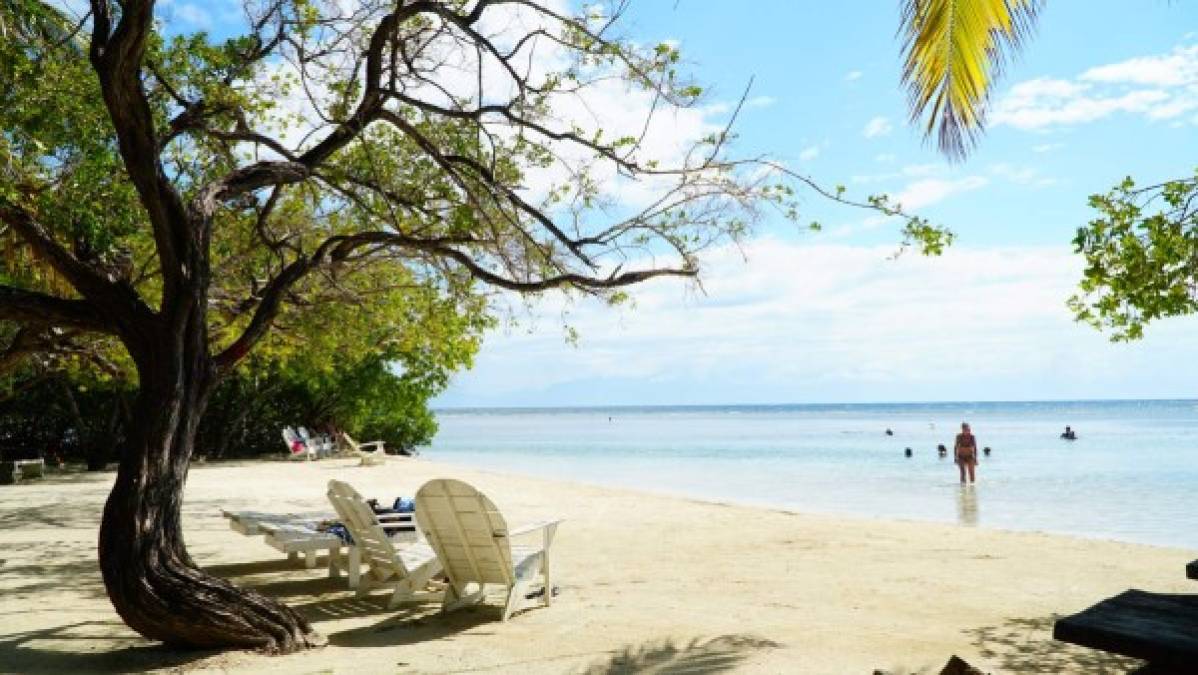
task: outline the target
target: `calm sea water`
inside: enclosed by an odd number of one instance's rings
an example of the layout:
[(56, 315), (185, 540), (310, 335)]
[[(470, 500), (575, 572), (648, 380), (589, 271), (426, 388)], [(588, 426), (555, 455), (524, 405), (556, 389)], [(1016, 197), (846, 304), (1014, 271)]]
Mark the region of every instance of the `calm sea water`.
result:
[[(1045, 531), (1198, 549), (1198, 401), (1119, 401), (1115, 402), (1045, 402), (539, 409), (484, 409), (439, 411), (440, 432), (424, 454), (431, 459), (506, 471), (808, 512), (938, 521), (997, 528)], [(960, 421), (970, 421), (981, 446), (991, 446), (993, 455), (981, 458), (976, 487), (962, 490), (951, 458), (938, 458), (937, 443), (951, 447)], [(1058, 439), (1065, 424), (1073, 425), (1080, 439), (1072, 442)], [(913, 448), (914, 458), (903, 457), (905, 447)]]

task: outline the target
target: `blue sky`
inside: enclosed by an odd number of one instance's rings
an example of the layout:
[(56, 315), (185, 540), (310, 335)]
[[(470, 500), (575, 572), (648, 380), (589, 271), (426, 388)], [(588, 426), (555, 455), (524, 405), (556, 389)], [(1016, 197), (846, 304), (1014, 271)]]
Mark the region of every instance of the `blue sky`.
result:
[[(473, 371), (459, 374), (437, 402), (439, 406), (734, 403), (1075, 398), (1190, 397), (1198, 377), (1198, 317), (1159, 322), (1138, 344), (1110, 344), (1096, 331), (1073, 323), (1064, 303), (1081, 274), (1068, 242), (1090, 215), (1085, 199), (1130, 174), (1147, 182), (1185, 175), (1198, 166), (1198, 7), (1194, 3), (1048, 0), (1036, 36), (1009, 69), (996, 94), (989, 130), (966, 162), (950, 166), (907, 125), (904, 93), (899, 86), (898, 2), (813, 3), (778, 0), (738, 3), (709, 0), (636, 0), (627, 14), (623, 33), (639, 41), (677, 40), (694, 76), (709, 87), (704, 107), (677, 123), (677, 135), (720, 123), (751, 77), (755, 84), (738, 123), (738, 152), (765, 153), (830, 185), (842, 183), (857, 195), (886, 191), (917, 212), (958, 232), (958, 243), (942, 259), (890, 258), (898, 239), (894, 225), (811, 197), (804, 198), (805, 214), (826, 225), (819, 235), (767, 219), (745, 250), (714, 250), (705, 258), (703, 291), (678, 281), (654, 282), (635, 292), (636, 306), (617, 310), (550, 298), (512, 313), (518, 324), (490, 334)], [(172, 0), (160, 9), (180, 26), (226, 32), (237, 15), (231, 0)], [(631, 103), (615, 98), (595, 103), (618, 111)], [(566, 344), (564, 324), (580, 331), (577, 345)]]

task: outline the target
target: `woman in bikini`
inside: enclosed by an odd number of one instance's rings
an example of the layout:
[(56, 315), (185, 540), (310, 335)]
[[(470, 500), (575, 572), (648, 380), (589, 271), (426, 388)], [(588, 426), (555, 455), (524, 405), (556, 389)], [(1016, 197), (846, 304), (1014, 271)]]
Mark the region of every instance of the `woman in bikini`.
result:
[(977, 443), (968, 423), (961, 423), (962, 432), (956, 436), (955, 449), (955, 459), (960, 471), (960, 479), (962, 484), (966, 483), (966, 473), (971, 484), (975, 481), (975, 469), (977, 462)]

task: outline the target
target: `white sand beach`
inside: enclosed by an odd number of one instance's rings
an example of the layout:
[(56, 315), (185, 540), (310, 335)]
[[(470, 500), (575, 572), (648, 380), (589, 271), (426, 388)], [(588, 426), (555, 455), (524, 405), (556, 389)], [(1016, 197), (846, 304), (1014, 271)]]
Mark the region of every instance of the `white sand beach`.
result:
[[(187, 485), (185, 530), (191, 553), (201, 565), (242, 585), (253, 586), (300, 609), (330, 642), (325, 648), (277, 658), (251, 653), (179, 653), (149, 644), (124, 627), (105, 597), (94, 559), (99, 514), (113, 474), (61, 474), (0, 489), (0, 671), (26, 673), (148, 670), (214, 672), (420, 672), (604, 673), (641, 671), (803, 673), (936, 672), (953, 653), (990, 672), (1122, 673), (1135, 663), (1052, 641), (1053, 616), (1073, 612), (1130, 586), (1157, 591), (1195, 591), (1182, 569), (1198, 552), (1031, 533), (1016, 533), (946, 525), (803, 515), (486, 472), (420, 460), (392, 459), (383, 467), (360, 468), (348, 459), (308, 463), (256, 462), (195, 466)], [(554, 566), (561, 592), (551, 608), (529, 610), (502, 624), (494, 605), (438, 616), (435, 601), (386, 610), (384, 590), (361, 600), (322, 569), (302, 569), (256, 539), (229, 530), (220, 507), (272, 510), (326, 510), (325, 485), (330, 477), (349, 481), (368, 497), (411, 496), (424, 480), (452, 476), (472, 483), (492, 497), (513, 525), (550, 515), (565, 518), (554, 546)]]

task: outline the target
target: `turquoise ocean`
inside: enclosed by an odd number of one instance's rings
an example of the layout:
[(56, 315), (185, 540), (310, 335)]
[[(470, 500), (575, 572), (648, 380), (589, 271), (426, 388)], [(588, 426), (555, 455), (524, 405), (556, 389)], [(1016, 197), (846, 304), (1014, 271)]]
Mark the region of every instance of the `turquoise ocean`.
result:
[[(708, 500), (816, 513), (957, 523), (969, 526), (1049, 532), (1198, 549), (1198, 400), (1142, 401), (972, 402), (904, 404), (849, 404), (438, 410), (439, 432), (422, 454), (433, 460), (502, 471), (653, 491)], [(992, 447), (992, 455), (980, 459), (977, 485), (962, 490), (952, 458), (938, 458), (937, 443), (950, 447), (961, 421), (970, 421), (980, 446)], [(1059, 435), (1067, 423), (1077, 431), (1078, 441), (1060, 440)]]

